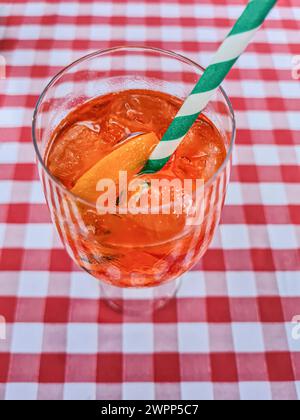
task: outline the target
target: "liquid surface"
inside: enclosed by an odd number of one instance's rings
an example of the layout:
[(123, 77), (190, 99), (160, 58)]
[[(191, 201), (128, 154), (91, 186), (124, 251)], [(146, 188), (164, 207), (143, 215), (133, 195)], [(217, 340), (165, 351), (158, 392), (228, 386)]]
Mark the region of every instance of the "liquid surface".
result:
[[(55, 132), (47, 155), (47, 165), (52, 174), (62, 182), (68, 189), (72, 188), (80, 177), (97, 162), (133, 134), (153, 131), (160, 140), (182, 104), (181, 100), (161, 92), (132, 90), (108, 95), (91, 100), (69, 114)], [(191, 129), (168, 164), (160, 171), (161, 175), (167, 174), (179, 178), (202, 178), (206, 181), (218, 170), (225, 158), (226, 154), (223, 139), (213, 124), (202, 115)]]

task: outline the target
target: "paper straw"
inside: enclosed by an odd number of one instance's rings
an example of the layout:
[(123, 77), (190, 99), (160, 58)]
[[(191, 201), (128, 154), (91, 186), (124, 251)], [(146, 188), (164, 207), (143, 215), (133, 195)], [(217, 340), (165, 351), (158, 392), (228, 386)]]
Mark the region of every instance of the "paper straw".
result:
[(277, 0), (250, 0), (247, 6), (218, 50), (209, 66), (205, 71), (189, 96), (188, 96), (163, 137), (152, 153), (143, 170), (142, 173), (153, 173), (159, 171), (168, 161), (200, 114), (206, 106), (229, 72), (239, 57), (244, 51), (272, 8), (276, 4)]

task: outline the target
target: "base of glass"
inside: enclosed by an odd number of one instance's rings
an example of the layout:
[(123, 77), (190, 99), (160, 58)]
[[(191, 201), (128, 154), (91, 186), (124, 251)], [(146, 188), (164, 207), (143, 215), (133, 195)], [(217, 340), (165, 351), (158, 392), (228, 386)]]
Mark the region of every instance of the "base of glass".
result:
[(100, 282), (101, 295), (104, 299), (107, 305), (114, 310), (130, 316), (139, 316), (142, 314), (149, 314), (165, 306), (170, 300), (176, 296), (181, 284), (181, 280), (180, 278), (161, 285), (153, 287), (137, 288), (121, 288)]

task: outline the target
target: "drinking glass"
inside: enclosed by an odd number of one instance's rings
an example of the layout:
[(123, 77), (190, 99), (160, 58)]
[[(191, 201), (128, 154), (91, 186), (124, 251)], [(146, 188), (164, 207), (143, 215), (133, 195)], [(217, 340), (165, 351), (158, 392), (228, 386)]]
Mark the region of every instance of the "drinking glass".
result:
[[(114, 308), (134, 313), (150, 311), (165, 304), (177, 291), (180, 277), (185, 273), (204, 255), (213, 237), (219, 222), (229, 180), (231, 165), (231, 157), (235, 136), (235, 121), (232, 106), (223, 89), (219, 88), (215, 96), (203, 112), (214, 124), (222, 136), (227, 153), (225, 161), (212, 178), (204, 184), (203, 193), (204, 216), (201, 223), (190, 226), (185, 225), (172, 237), (158, 241), (132, 243), (130, 236), (117, 243), (110, 242), (109, 229), (106, 241), (99, 241), (95, 227), (98, 216), (95, 204), (86, 201), (74, 195), (61, 184), (50, 172), (45, 164), (47, 148), (53, 132), (60, 122), (75, 108), (94, 97), (129, 89), (147, 89), (163, 92), (184, 99), (190, 92), (203, 72), (203, 68), (189, 59), (175, 53), (152, 48), (132, 47), (119, 47), (93, 53), (78, 60), (64, 69), (52, 79), (39, 98), (34, 114), (32, 131), (39, 173), (50, 214), (65, 248), (76, 264), (100, 281), (102, 294)], [(111, 216), (107, 225), (127, 223), (126, 216)]]

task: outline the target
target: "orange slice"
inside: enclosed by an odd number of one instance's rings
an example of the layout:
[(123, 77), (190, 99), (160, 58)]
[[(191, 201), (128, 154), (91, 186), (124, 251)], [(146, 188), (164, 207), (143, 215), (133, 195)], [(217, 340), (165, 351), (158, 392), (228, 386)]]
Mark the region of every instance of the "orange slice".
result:
[(111, 179), (118, 185), (119, 173), (121, 171), (127, 171), (128, 180), (142, 169), (154, 148), (159, 141), (156, 135), (153, 132), (145, 134), (139, 135), (131, 139), (116, 149), (96, 163), (95, 165), (80, 177), (71, 191), (73, 193), (81, 198), (91, 202), (96, 202), (99, 194), (96, 189), (98, 182), (102, 179)]

